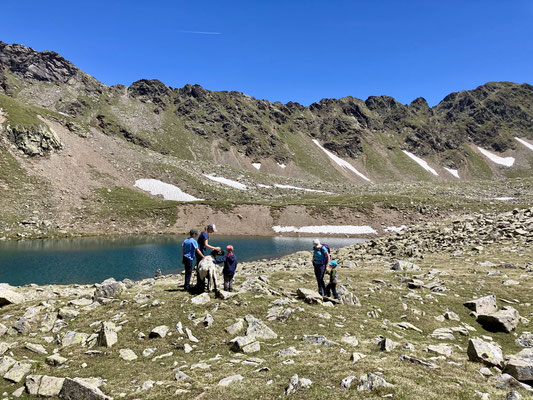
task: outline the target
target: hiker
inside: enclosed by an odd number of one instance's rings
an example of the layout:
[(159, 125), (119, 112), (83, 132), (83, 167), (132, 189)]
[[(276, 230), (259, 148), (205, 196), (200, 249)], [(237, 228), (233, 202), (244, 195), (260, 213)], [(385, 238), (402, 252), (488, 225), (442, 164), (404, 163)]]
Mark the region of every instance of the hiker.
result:
[(331, 260), (330, 252), (328, 247), (320, 243), (319, 239), (315, 239), (313, 242), (313, 262), (314, 270), (317, 281), (318, 287), (318, 291), (320, 295), (324, 296), (326, 291), (326, 286), (324, 281), (324, 277), (325, 271), (327, 266)]
[(326, 269), (326, 274), (330, 274), (330, 279), (328, 285), (327, 283), (325, 294), (326, 292), (326, 297), (330, 297), (332, 293), (334, 297), (334, 298), (338, 300), (338, 294), (336, 289), (337, 285), (337, 268), (338, 264), (336, 260), (331, 260), (328, 265)]
[(234, 254), (234, 248), (231, 244), (226, 247), (227, 255), (217, 259), (215, 261), (216, 264), (224, 264), (223, 270), (224, 286), (224, 291), (232, 292), (233, 288), (234, 277), (236, 270), (237, 266), (237, 262), (236, 258)]
[[(209, 224), (201, 233), (198, 239), (198, 243), (200, 251), (204, 256), (207, 250), (207, 249), (221, 251), (221, 247), (216, 247), (209, 245), (209, 234), (215, 233), (216, 231), (216, 225), (214, 224)], [(198, 259), (196, 265), (199, 265), (198, 264), (201, 259), (202, 258)]]
[(194, 262), (195, 256), (201, 259), (204, 255), (200, 252), (197, 240), (199, 234), (198, 230), (194, 228), (190, 230), (190, 236), (182, 244), (182, 250), (183, 262), (185, 270), (185, 274), (184, 291), (190, 291), (190, 283)]

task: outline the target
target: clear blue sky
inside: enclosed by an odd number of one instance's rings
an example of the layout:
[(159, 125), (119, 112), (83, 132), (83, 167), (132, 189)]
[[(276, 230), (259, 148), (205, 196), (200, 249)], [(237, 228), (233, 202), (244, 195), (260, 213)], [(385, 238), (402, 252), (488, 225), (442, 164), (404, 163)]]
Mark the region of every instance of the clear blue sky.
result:
[(156, 78), (173, 87), (181, 87), (187, 83), (197, 83), (210, 90), (238, 90), (256, 97), (282, 102), (297, 101), (306, 105), (325, 97), (334, 98), (350, 95), (365, 99), (371, 95), (388, 94), (405, 104), (422, 95), (433, 106), (449, 92), (473, 88), (488, 81), (506, 80), (533, 83), (533, 0), (503, 0), (368, 0), (364, 1), (264, 0), (127, 1), (1, 0), (0, 41), (25, 44), (38, 50), (53, 49), (105, 84), (129, 84), (141, 78)]

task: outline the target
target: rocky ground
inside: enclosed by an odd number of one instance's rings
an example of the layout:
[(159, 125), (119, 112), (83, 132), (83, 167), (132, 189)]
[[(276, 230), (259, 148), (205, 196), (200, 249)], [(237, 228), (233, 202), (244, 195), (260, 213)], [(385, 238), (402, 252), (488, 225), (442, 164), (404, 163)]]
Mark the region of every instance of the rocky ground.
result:
[(333, 252), (339, 262), (340, 302), (321, 298), (316, 292), (313, 272), (309, 265), (310, 253), (302, 252), (277, 260), (239, 264), (235, 293), (219, 292), (192, 296), (180, 290), (182, 276), (162, 276), (137, 282), (109, 280), (97, 285), (1, 287), (0, 350), (0, 391), (4, 398), (57, 397), (65, 399), (102, 399), (109, 398), (144, 399), (191, 398), (266, 399), (287, 397), (297, 399), (380, 398), (411, 399), (533, 399), (533, 316), (531, 290), (533, 286), (533, 208), (498, 214), (474, 214), (441, 223), (432, 223)]

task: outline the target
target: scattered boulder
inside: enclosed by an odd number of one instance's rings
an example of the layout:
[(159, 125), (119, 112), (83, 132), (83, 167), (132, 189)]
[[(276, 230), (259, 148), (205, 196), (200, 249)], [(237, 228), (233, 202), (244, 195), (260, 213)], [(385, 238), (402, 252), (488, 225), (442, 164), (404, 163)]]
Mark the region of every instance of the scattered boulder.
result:
[(18, 333), (23, 335), (27, 334), (31, 330), (31, 326), (29, 322), (29, 321), (22, 317), (17, 320), (13, 326), (13, 329)]
[(501, 367), (503, 363), (503, 354), (501, 349), (498, 345), (484, 341), (480, 339), (473, 338), (469, 340), (467, 351), (467, 354), (470, 361), (481, 362), (488, 366), (494, 366)]
[(319, 335), (313, 334), (315, 335), (303, 335), (302, 340), (306, 343), (312, 344), (315, 345), (322, 345), (327, 347), (335, 345), (338, 345), (338, 343), (328, 340), (325, 336)]
[(510, 374), (512, 376), (519, 381), (528, 382), (533, 380), (533, 360), (526, 361), (525, 359), (511, 358), (506, 364), (503, 372)]
[(430, 345), (427, 347), (427, 351), (431, 353), (434, 353), (448, 357), (452, 356), (453, 350), (452, 346), (444, 344), (439, 344), (437, 345)]
[(30, 343), (26, 343), (25, 346), (26, 349), (34, 353), (44, 355), (48, 353), (46, 349), (42, 345), (38, 344)]
[(15, 383), (19, 383), (31, 370), (31, 364), (22, 362), (15, 362), (9, 371), (2, 376), (7, 380)]
[(313, 304), (321, 303), (323, 298), (319, 293), (310, 289), (304, 288), (298, 288), (297, 291), (297, 297), (304, 300), (306, 303)]
[(236, 375), (229, 376), (227, 377), (222, 379), (218, 382), (218, 386), (222, 386), (225, 387), (235, 382), (239, 382), (243, 380), (244, 378), (242, 375), (238, 374)]
[(517, 340), (517, 344), (523, 347), (526, 347), (533, 348), (533, 333), (529, 332), (524, 332)]
[(67, 347), (75, 344), (83, 346), (85, 346), (88, 338), (88, 334), (74, 331), (67, 331), (63, 336), (61, 340), (61, 346), (63, 347)]
[(349, 389), (356, 378), (356, 376), (348, 376), (341, 381), (340, 388), (343, 389)]
[(111, 400), (111, 398), (107, 396), (91, 381), (87, 379), (77, 378), (65, 378), (59, 397), (64, 400)]
[(358, 391), (373, 391), (379, 388), (389, 388), (393, 387), (393, 385), (385, 381), (385, 379), (378, 375), (372, 373), (368, 373), (364, 375), (359, 378), (359, 384), (357, 388)]
[(385, 352), (389, 352), (393, 350), (398, 346), (399, 346), (399, 343), (393, 341), (387, 338), (383, 338), (379, 343), (379, 345), (380, 351)]
[(25, 385), (27, 390), (30, 395), (44, 397), (57, 397), (61, 391), (64, 383), (65, 378), (61, 378), (49, 376), (33, 375), (29, 375), (26, 377), (26, 381)]
[(165, 338), (169, 330), (169, 327), (165, 325), (161, 325), (153, 329), (152, 330), (149, 334), (149, 338)]
[(520, 320), (519, 312), (514, 308), (510, 306), (507, 306), (498, 311), (488, 314), (480, 313), (477, 318), (477, 321), (486, 329), (493, 332), (499, 332), (501, 331), (509, 333), (516, 328)]
[(357, 337), (353, 336), (345, 336), (341, 338), (341, 342), (345, 343), (353, 347), (357, 347), (359, 343)]
[(496, 297), (493, 295), (483, 297), (465, 302), (464, 306), (478, 314), (490, 314), (497, 311)]
[(488, 383), (493, 384), (496, 388), (503, 389), (522, 389), (527, 391), (533, 394), (533, 388), (525, 383), (520, 382), (510, 375), (506, 373), (502, 373), (502, 374), (489, 378)]
[(285, 395), (288, 395), (293, 394), (300, 389), (306, 389), (311, 387), (312, 383), (312, 381), (306, 378), (299, 378), (297, 374), (294, 374), (290, 379), (289, 384), (285, 390)]
[(342, 283), (338, 285), (337, 290), (338, 295), (340, 303), (348, 305), (359, 307), (361, 306), (361, 304), (357, 296), (349, 290), (349, 288), (347, 284)]
[(11, 304), (19, 304), (24, 302), (25, 300), (24, 296), (11, 290), (4, 288), (0, 288), (0, 307)]
[(130, 349), (120, 349), (119, 351), (119, 355), (122, 360), (127, 361), (133, 361), (137, 359), (139, 357)]
[(204, 305), (210, 302), (210, 297), (208, 293), (203, 293), (199, 295), (192, 298), (191, 299), (191, 303), (197, 305)]
[(238, 320), (237, 322), (225, 328), (226, 332), (231, 335), (235, 335), (244, 329), (244, 324), (243, 320)]
[(63, 357), (56, 353), (50, 356), (46, 357), (45, 361), (47, 365), (55, 366), (62, 365), (68, 361), (68, 359), (64, 357)]
[(114, 298), (119, 294), (126, 289), (126, 285), (121, 282), (117, 282), (114, 278), (110, 278), (99, 284), (95, 284), (96, 287), (94, 295), (94, 299), (98, 300), (104, 298), (110, 299)]
[(409, 261), (403, 260), (396, 260), (391, 264), (391, 268), (389, 269), (396, 271), (406, 271), (410, 272), (419, 271), (422, 269), (419, 266)]
[(112, 322), (102, 322), (98, 336), (98, 341), (97, 339), (98, 346), (107, 347), (112, 347), (118, 340), (117, 330), (116, 325)]
[(248, 324), (246, 332), (246, 336), (252, 336), (258, 339), (275, 339), (279, 336), (271, 329), (261, 320), (256, 318), (251, 315), (246, 315), (245, 319)]

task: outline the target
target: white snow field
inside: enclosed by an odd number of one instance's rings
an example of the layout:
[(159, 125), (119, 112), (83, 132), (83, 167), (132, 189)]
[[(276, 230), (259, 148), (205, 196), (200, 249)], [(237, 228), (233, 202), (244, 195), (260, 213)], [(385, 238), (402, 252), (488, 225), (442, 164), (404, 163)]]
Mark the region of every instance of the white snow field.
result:
[(402, 150), (404, 154), (405, 154), (414, 161), (427, 171), (433, 174), (433, 175), (438, 176), (438, 174), (436, 170), (429, 166), (429, 164), (424, 160), (409, 152), (405, 150)]
[(326, 153), (326, 155), (338, 165), (342, 167), (351, 171), (363, 179), (369, 182), (373, 182), (367, 177), (361, 173), (354, 167), (351, 164), (337, 156), (322, 146), (320, 144), (318, 140), (314, 139), (313, 138), (313, 142), (322, 150)]
[(385, 233), (386, 232), (399, 232), (408, 228), (406, 227), (408, 226), (402, 225), (398, 227), (392, 226), (387, 227), (383, 229)]
[(260, 169), (262, 164), (260, 163), (252, 163), (252, 166), (258, 170)]
[(515, 137), (516, 140), (528, 148), (533, 151), (533, 144), (530, 143), (524, 140), (517, 137)]
[(282, 189), (298, 190), (300, 191), (313, 192), (322, 193), (333, 194), (333, 193), (321, 190), (317, 190), (313, 189), (302, 188), (290, 185), (274, 184), (275, 187)]
[(272, 187), (273, 186), (262, 184), (257, 184), (258, 187), (262, 188), (271, 189)]
[(493, 198), (493, 200), (502, 201), (509, 201), (515, 199), (515, 197), (495, 197), (497, 198)]
[(514, 164), (515, 160), (515, 158), (511, 157), (501, 157), (486, 150), (478, 146), (478, 150), (485, 156), (495, 163), (500, 165), (504, 165), (505, 166), (510, 167)]
[(248, 190), (247, 186), (243, 184), (233, 180), (225, 178), (207, 174), (203, 174), (205, 177), (213, 181), (232, 187), (239, 190)]
[(186, 202), (202, 200), (195, 197), (184, 192), (176, 186), (154, 179), (140, 179), (135, 182), (134, 186), (153, 195), (162, 195), (165, 200), (181, 201)]
[(277, 233), (285, 233), (289, 232), (300, 233), (335, 234), (378, 234), (372, 227), (368, 226), (360, 226), (348, 225), (344, 226), (336, 225), (320, 225), (318, 226), (304, 226), (299, 228), (294, 226), (273, 226), (272, 229)]
[(286, 167), (286, 166), (287, 165), (278, 163), (278, 166), (283, 169), (287, 168)]
[(460, 179), (460, 177), (458, 171), (459, 170), (451, 169), (446, 167), (442, 167), (451, 174), (458, 179)]

